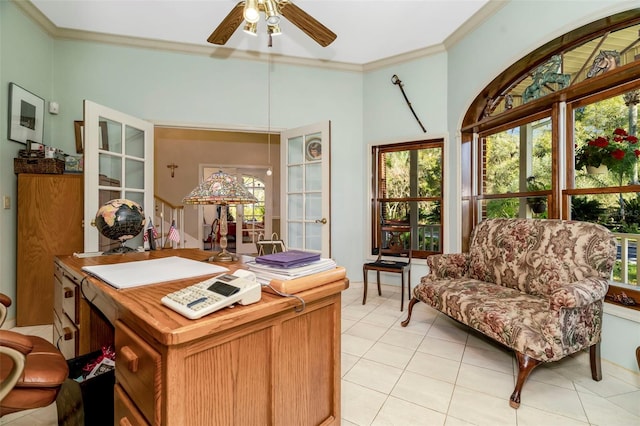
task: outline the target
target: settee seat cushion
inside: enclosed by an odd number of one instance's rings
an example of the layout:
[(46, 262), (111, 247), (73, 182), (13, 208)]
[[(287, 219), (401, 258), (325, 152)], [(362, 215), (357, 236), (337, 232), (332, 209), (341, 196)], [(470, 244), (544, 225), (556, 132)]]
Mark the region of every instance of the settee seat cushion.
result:
[[(584, 347), (585, 343), (600, 340), (600, 328), (592, 326), (601, 322), (601, 304), (593, 309), (572, 308), (555, 310), (549, 308), (549, 299), (521, 292), (515, 289), (466, 277), (451, 279), (430, 279), (425, 276), (414, 290), (414, 296), (454, 319), (475, 329), (507, 347), (544, 362), (557, 360)], [(579, 327), (575, 333), (564, 334), (564, 330)]]

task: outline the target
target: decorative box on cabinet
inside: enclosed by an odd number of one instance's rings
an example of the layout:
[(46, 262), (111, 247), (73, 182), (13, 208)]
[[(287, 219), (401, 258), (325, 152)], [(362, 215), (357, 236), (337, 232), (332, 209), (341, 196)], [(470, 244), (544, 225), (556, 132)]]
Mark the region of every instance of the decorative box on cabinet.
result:
[(54, 289), (52, 283), (54, 255), (70, 254), (83, 251), (83, 175), (23, 174), (18, 174), (17, 211), (17, 255), (16, 326), (23, 326), (53, 324)]

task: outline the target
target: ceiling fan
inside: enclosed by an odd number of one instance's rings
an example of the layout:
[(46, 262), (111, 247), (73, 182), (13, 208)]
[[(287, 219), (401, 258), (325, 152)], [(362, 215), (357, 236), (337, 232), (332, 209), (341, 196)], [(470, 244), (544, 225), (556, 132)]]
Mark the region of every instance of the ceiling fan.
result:
[(279, 24), (280, 14), (323, 47), (329, 46), (338, 36), (289, 0), (245, 0), (239, 2), (229, 13), (207, 39), (210, 44), (224, 45), (244, 20), (246, 23), (244, 29), (247, 33), (255, 35), (260, 12), (264, 13), (267, 24), (267, 31), (270, 36), (280, 34)]

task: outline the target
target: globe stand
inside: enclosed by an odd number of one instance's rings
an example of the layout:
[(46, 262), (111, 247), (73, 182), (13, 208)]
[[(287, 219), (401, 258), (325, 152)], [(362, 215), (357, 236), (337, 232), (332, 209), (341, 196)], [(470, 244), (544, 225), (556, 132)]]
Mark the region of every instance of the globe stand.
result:
[(103, 255), (119, 254), (123, 254), (138, 251), (134, 249), (129, 247), (125, 246), (125, 241), (123, 240), (121, 241), (120, 242), (120, 246), (109, 250), (103, 253)]

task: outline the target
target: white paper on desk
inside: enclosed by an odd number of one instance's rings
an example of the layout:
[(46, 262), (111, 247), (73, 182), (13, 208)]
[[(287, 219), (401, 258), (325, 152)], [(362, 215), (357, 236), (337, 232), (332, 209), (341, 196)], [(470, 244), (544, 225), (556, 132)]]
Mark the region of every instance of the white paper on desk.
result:
[(163, 258), (106, 265), (84, 266), (82, 270), (112, 286), (118, 289), (127, 288), (201, 276), (227, 272), (227, 268), (214, 264), (173, 256)]

